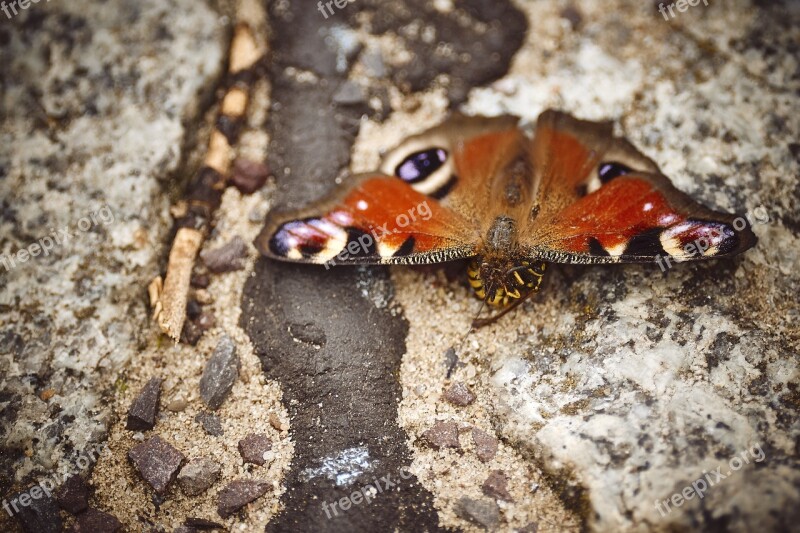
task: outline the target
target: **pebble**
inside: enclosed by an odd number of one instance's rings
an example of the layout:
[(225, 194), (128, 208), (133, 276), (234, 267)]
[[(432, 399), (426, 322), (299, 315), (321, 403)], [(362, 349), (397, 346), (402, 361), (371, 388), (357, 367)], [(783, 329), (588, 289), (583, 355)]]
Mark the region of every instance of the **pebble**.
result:
[(235, 345), (229, 336), (225, 335), (219, 342), (207, 363), (200, 381), (200, 394), (205, 404), (210, 408), (215, 410), (219, 408), (230, 392), (239, 375), (240, 364)]
[(218, 463), (207, 457), (199, 457), (191, 460), (183, 467), (178, 475), (178, 482), (184, 493), (190, 496), (196, 496), (204, 492), (220, 479), (221, 473), (221, 467)]
[(264, 480), (235, 480), (230, 483), (218, 493), (218, 513), (220, 517), (227, 518), (246, 505), (264, 495), (271, 484)]
[[(19, 495), (11, 500), (16, 500), (23, 494), (28, 496), (30, 500), (27, 505), (18, 504), (19, 511), (15, 515), (20, 524), (25, 532), (46, 533), (61, 533), (63, 526), (62, 521), (56, 501), (53, 497), (46, 494), (41, 494), (39, 498), (33, 498), (30, 489), (29, 491)], [(7, 511), (0, 511), (4, 513)]]
[(492, 470), (489, 475), (481, 487), (484, 494), (493, 498), (498, 498), (509, 502), (513, 502), (513, 499), (507, 489), (507, 484), (508, 480), (505, 474), (502, 470)]
[(144, 431), (153, 429), (158, 411), (161, 389), (162, 378), (156, 377), (152, 377), (145, 385), (134, 400), (128, 412), (126, 429), (133, 431)]
[(220, 247), (213, 250), (205, 250), (201, 252), (201, 258), (206, 266), (211, 272), (220, 273), (235, 271), (244, 268), (243, 259), (247, 257), (248, 253), (248, 246), (242, 238), (238, 235), (227, 243)]
[(460, 382), (455, 382), (446, 390), (444, 396), (445, 400), (454, 405), (463, 407), (472, 404), (476, 398), (466, 385)]
[(72, 533), (114, 533), (122, 529), (122, 524), (115, 516), (93, 508), (89, 509), (78, 515), (76, 523), (73, 526)]
[(206, 433), (213, 436), (222, 436), (224, 433), (220, 417), (212, 413), (203, 411), (197, 414), (195, 418), (196, 422), (200, 423)]
[(202, 312), (202, 307), (200, 303), (195, 299), (191, 299), (187, 301), (186, 311), (186, 315), (190, 320), (194, 320), (198, 318)]
[(434, 449), (451, 448), (461, 449), (458, 437), (458, 427), (457, 423), (453, 421), (445, 422), (440, 421), (435, 423), (431, 428), (425, 431), (422, 435), (422, 440)]
[(467, 497), (462, 497), (456, 502), (454, 510), (457, 516), (471, 522), (490, 530), (495, 530), (499, 522), (499, 508), (496, 502), (489, 500), (479, 499), (475, 499)]
[(185, 459), (184, 455), (171, 445), (158, 436), (154, 436), (145, 442), (137, 445), (128, 452), (128, 458), (141, 475), (153, 488), (158, 495), (163, 495), (166, 491), (169, 484), (175, 477), (181, 464)]
[(334, 103), (341, 105), (354, 105), (366, 102), (365, 101), (365, 96), (362, 87), (356, 83), (348, 80), (341, 84), (337, 91), (334, 93), (333, 98)]
[(180, 412), (186, 409), (188, 405), (188, 401), (182, 397), (173, 399), (167, 406), (167, 409), (173, 412)]
[(204, 289), (208, 287), (210, 283), (210, 277), (206, 274), (192, 274), (190, 281), (190, 285), (195, 288), (200, 288)]
[(537, 533), (538, 529), (538, 523), (534, 522), (530, 522), (532, 523), (529, 523), (521, 529), (520, 528), (519, 533)]
[(491, 461), (496, 455), (498, 448), (498, 440), (484, 431), (477, 428), (472, 428), (472, 436), (475, 447), (476, 454), (481, 461), (485, 463)]
[(76, 474), (68, 478), (56, 492), (56, 499), (60, 507), (71, 514), (76, 515), (88, 508), (89, 487), (82, 476)]
[(289, 428), (289, 424), (280, 420), (279, 416), (274, 412), (270, 412), (269, 417), (269, 422), (273, 428), (279, 431), (287, 431)]
[(213, 521), (201, 518), (195, 518), (189, 517), (183, 522), (186, 527), (197, 529), (195, 530), (205, 530), (224, 529), (223, 525)]
[(445, 360), (444, 362), (446, 370), (446, 376), (449, 380), (459, 361), (459, 359), (453, 347), (446, 349), (445, 356)]
[(239, 452), (245, 463), (252, 463), (260, 466), (266, 463), (264, 455), (268, 451), (272, 449), (272, 442), (266, 435), (260, 434), (251, 434), (239, 441), (238, 446)]
[(206, 331), (212, 328), (216, 325), (216, 321), (215, 317), (213, 313), (209, 311), (200, 314), (196, 321), (195, 321), (197, 325), (202, 331)]
[(229, 182), (244, 194), (251, 194), (262, 188), (266, 182), (270, 174), (270, 169), (266, 164), (242, 158), (235, 160)]
[(196, 346), (202, 336), (204, 332), (202, 330), (195, 322), (191, 321), (186, 321), (183, 328), (181, 336), (181, 342), (192, 346)]

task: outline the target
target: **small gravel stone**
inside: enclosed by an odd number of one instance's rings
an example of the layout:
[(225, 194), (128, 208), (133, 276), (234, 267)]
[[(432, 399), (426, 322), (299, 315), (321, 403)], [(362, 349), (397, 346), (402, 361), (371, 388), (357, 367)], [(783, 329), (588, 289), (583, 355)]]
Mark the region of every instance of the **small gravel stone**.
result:
[(281, 421), (278, 415), (274, 412), (270, 412), (269, 417), (269, 422), (273, 428), (279, 431), (285, 431), (289, 429), (289, 425), (285, 422)]
[(218, 493), (218, 513), (220, 517), (227, 518), (250, 502), (254, 501), (265, 494), (270, 486), (269, 482), (262, 480), (235, 480), (229, 484)]
[(90, 508), (77, 516), (77, 520), (72, 529), (73, 533), (114, 533), (118, 531), (122, 528), (122, 524), (115, 516), (93, 508)]
[(56, 499), (60, 507), (71, 514), (76, 515), (88, 508), (89, 487), (81, 475), (73, 475), (65, 481), (56, 493)]
[(184, 521), (184, 525), (187, 527), (193, 528), (197, 530), (209, 530), (222, 529), (225, 527), (223, 525), (213, 521), (201, 518), (195, 518), (189, 517)]
[(200, 394), (205, 404), (210, 408), (215, 410), (219, 408), (231, 390), (239, 374), (240, 364), (233, 341), (226, 334), (220, 341), (216, 347), (204, 370), (200, 383)]
[(197, 288), (202, 288), (204, 289), (208, 287), (210, 283), (210, 277), (206, 274), (192, 274), (190, 281), (190, 286)]
[(235, 160), (229, 182), (244, 194), (251, 194), (262, 188), (266, 182), (270, 174), (270, 169), (266, 164), (242, 158)]
[(466, 385), (460, 382), (455, 382), (445, 391), (444, 398), (451, 404), (459, 406), (466, 406), (472, 404), (476, 398), (474, 394), (468, 389)]
[(476, 524), (490, 530), (494, 530), (497, 526), (499, 522), (499, 508), (496, 502), (488, 500), (479, 499), (474, 499), (467, 497), (462, 497), (455, 503), (455, 514), (461, 518)]
[(459, 361), (459, 359), (453, 347), (446, 349), (445, 356), (445, 360), (444, 362), (446, 370), (446, 376), (449, 380)]
[(435, 422), (434, 426), (427, 430), (422, 435), (422, 440), (431, 447), (435, 449), (450, 448), (460, 449), (460, 445), (458, 437), (458, 425), (455, 421), (443, 422)]
[(360, 85), (352, 81), (348, 80), (343, 83), (334, 94), (333, 99), (334, 103), (341, 105), (354, 105), (362, 103), (365, 101), (364, 91)]
[(538, 523), (534, 522), (531, 522), (519, 530), (518, 529), (519, 533), (537, 533), (538, 529)]
[(247, 257), (248, 251), (248, 246), (240, 236), (236, 236), (232, 240), (220, 247), (213, 250), (205, 250), (201, 252), (201, 258), (206, 266), (211, 272), (220, 273), (235, 271), (244, 268), (243, 259)]
[(200, 330), (204, 332), (212, 328), (216, 325), (216, 321), (215, 317), (213, 313), (208, 311), (200, 314), (200, 315), (195, 322)]
[(143, 431), (153, 429), (158, 411), (161, 389), (162, 378), (157, 377), (152, 377), (145, 385), (134, 400), (128, 412), (126, 429), (133, 431)]
[(219, 480), (221, 473), (221, 466), (210, 458), (204, 457), (199, 457), (191, 460), (182, 468), (178, 476), (178, 482), (184, 493), (190, 496), (195, 496), (203, 493), (215, 483)]
[(167, 409), (173, 412), (180, 412), (186, 409), (188, 402), (185, 398), (180, 397), (174, 399), (167, 404)]
[(473, 428), (472, 432), (472, 436), (475, 447), (476, 454), (481, 461), (485, 463), (491, 461), (496, 455), (498, 448), (498, 442), (496, 438), (477, 428)]
[(185, 344), (192, 346), (196, 346), (202, 336), (204, 332), (195, 322), (191, 321), (186, 321), (183, 328), (181, 335), (181, 342)]
[(197, 533), (197, 529), (182, 525), (173, 530), (173, 533)]
[(198, 318), (202, 312), (202, 307), (200, 303), (195, 299), (190, 299), (187, 303), (186, 311), (186, 315), (190, 320), (194, 320)]
[(251, 434), (239, 441), (238, 446), (239, 452), (245, 463), (252, 463), (260, 466), (266, 462), (264, 456), (267, 451), (271, 450), (272, 446), (271, 440), (266, 435), (260, 434)]
[(148, 440), (132, 448), (127, 455), (129, 459), (142, 476), (153, 488), (158, 495), (163, 495), (166, 491), (169, 484), (175, 477), (181, 464), (185, 459), (184, 455), (171, 445), (158, 436), (154, 436)]
[[(41, 487), (35, 486), (27, 491), (18, 495), (10, 500), (17, 503), (18, 512), (14, 515), (25, 533), (60, 533), (63, 527), (58, 505), (53, 497), (48, 495), (42, 491)], [(18, 501), (21, 495), (24, 501), (28, 499), (30, 500), (27, 505), (23, 505)], [(39, 493), (40, 498), (33, 498)], [(37, 488), (39, 489), (36, 493), (32, 492)], [(0, 512), (5, 513), (5, 510)]]
[(213, 436), (222, 436), (224, 432), (220, 417), (212, 413), (206, 412), (201, 412), (196, 415), (195, 420), (196, 421), (201, 424), (206, 433)]
[(510, 502), (514, 501), (507, 489), (507, 478), (504, 472), (500, 470), (492, 470), (482, 486), (482, 490), (484, 494), (493, 498), (498, 498)]

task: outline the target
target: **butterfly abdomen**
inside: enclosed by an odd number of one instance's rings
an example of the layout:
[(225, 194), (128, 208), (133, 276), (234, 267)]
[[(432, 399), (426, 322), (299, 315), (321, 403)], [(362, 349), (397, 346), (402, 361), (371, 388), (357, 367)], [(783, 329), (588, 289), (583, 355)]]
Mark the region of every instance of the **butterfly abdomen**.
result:
[(533, 291), (537, 291), (540, 287), (546, 267), (546, 263), (539, 261), (531, 262), (527, 260), (523, 260), (499, 266), (485, 261), (479, 257), (470, 262), (468, 269), (468, 280), (476, 296), (490, 305), (498, 307), (505, 307), (514, 299), (518, 299)]

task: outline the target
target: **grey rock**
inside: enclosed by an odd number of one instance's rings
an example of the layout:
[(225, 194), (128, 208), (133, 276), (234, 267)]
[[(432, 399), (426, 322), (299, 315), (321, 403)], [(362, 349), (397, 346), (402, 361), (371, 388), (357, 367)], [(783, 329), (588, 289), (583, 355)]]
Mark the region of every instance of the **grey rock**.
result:
[(197, 414), (194, 420), (200, 423), (206, 433), (213, 436), (222, 436), (224, 433), (220, 417), (212, 413), (206, 412), (205, 411)]
[(73, 475), (65, 481), (56, 493), (56, 498), (60, 507), (70, 513), (75, 515), (87, 509), (88, 505), (89, 491), (89, 486), (81, 475)]
[(334, 94), (333, 99), (334, 103), (342, 105), (354, 105), (366, 102), (363, 88), (355, 82), (349, 80), (344, 82)]
[(239, 441), (238, 446), (239, 452), (245, 463), (251, 463), (259, 465), (265, 464), (264, 454), (272, 448), (272, 442), (266, 435), (260, 434), (251, 434)]
[(116, 517), (110, 514), (90, 507), (89, 509), (78, 515), (76, 522), (73, 527), (73, 533), (114, 533), (122, 529), (122, 524)]
[(244, 267), (243, 263), (243, 259), (247, 257), (249, 247), (241, 237), (237, 235), (227, 243), (220, 247), (212, 250), (203, 250), (200, 255), (208, 270), (215, 273), (221, 273), (240, 270)]
[(499, 507), (495, 501), (480, 499), (475, 499), (467, 497), (462, 497), (456, 503), (454, 509), (457, 516), (489, 530), (496, 528), (500, 520)]
[(472, 404), (476, 398), (466, 385), (460, 382), (455, 382), (444, 392), (444, 399), (453, 405), (462, 406), (466, 406)]
[(458, 424), (453, 421), (444, 422), (440, 421), (434, 424), (431, 428), (425, 431), (422, 435), (423, 442), (435, 449), (453, 448), (460, 449), (460, 445), (458, 436)]
[(386, 76), (387, 72), (381, 51), (378, 49), (369, 49), (362, 54), (361, 60), (368, 74), (373, 77), (382, 78)]
[(532, 523), (529, 523), (525, 526), (523, 528), (519, 529), (517, 533), (537, 533), (538, 531), (538, 523), (534, 522), (530, 522)]
[(158, 412), (161, 390), (162, 379), (157, 377), (152, 377), (145, 385), (134, 400), (128, 412), (126, 429), (134, 431), (143, 431), (153, 429)]
[[(18, 502), (19, 511), (14, 515), (25, 533), (60, 533), (62, 530), (62, 522), (58, 506), (55, 499), (42, 492), (41, 487), (35, 486), (11, 500)], [(30, 500), (27, 505), (23, 505), (25, 498)], [(35, 493), (32, 491), (37, 488), (40, 489)], [(40, 494), (40, 498), (34, 498), (34, 496)], [(23, 497), (23, 501), (18, 500), (21, 495)]]
[(514, 501), (513, 500), (507, 489), (508, 480), (504, 472), (500, 470), (492, 470), (489, 475), (481, 487), (484, 494), (493, 498), (498, 498), (510, 502)]
[(221, 465), (209, 458), (201, 457), (192, 459), (183, 467), (178, 475), (178, 482), (183, 492), (190, 496), (195, 496), (203, 493), (215, 483), (219, 480), (221, 473)]
[(496, 455), (498, 448), (498, 440), (494, 437), (483, 431), (478, 428), (472, 428), (472, 436), (476, 454), (481, 461), (485, 463), (491, 461)]
[(128, 458), (144, 479), (148, 482), (158, 495), (163, 495), (171, 482), (175, 477), (181, 464), (185, 458), (182, 453), (158, 436), (154, 436), (148, 440), (132, 448), (128, 454)]
[(271, 485), (271, 484), (263, 480), (235, 480), (229, 484), (218, 493), (218, 513), (220, 517), (227, 518), (250, 502), (254, 501), (265, 494)]
[(225, 335), (218, 343), (211, 357), (207, 363), (200, 381), (200, 390), (201, 398), (208, 407), (215, 410), (219, 408), (231, 390), (239, 374), (240, 364), (235, 345), (229, 336)]
[(198, 530), (189, 526), (181, 525), (173, 530), (173, 533), (197, 533)]

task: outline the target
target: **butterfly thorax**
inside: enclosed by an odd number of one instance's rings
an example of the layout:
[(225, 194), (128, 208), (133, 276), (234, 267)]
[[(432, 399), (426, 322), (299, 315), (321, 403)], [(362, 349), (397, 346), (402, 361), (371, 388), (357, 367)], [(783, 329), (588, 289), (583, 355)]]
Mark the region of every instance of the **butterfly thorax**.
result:
[(469, 281), (477, 297), (494, 306), (504, 307), (513, 299), (519, 299), (532, 291), (536, 291), (540, 286), (546, 265), (544, 262), (532, 260), (520, 255), (517, 239), (517, 227), (513, 218), (502, 215), (495, 218), (486, 235), (480, 254), (471, 261), (468, 270)]

